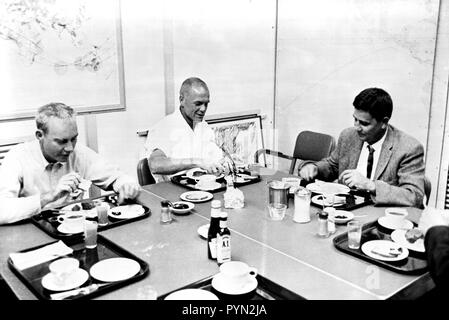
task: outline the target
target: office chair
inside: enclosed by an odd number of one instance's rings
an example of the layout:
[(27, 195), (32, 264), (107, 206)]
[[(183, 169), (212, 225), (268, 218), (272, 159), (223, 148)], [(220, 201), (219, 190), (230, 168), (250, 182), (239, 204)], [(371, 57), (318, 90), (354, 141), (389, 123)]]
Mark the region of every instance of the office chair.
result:
[(260, 149), (256, 151), (254, 158), (255, 163), (259, 163), (259, 159), (260, 155), (267, 154), (290, 160), (292, 161), (288, 173), (293, 175), (297, 160), (307, 160), (318, 161), (330, 155), (335, 145), (335, 139), (330, 135), (306, 130), (299, 133), (296, 140), (294, 151), (292, 156), (284, 154), (284, 153), (267, 149)]
[(424, 185), (425, 199), (425, 203), (426, 207), (428, 205), (431, 192), (431, 187), (432, 189), (431, 183), (427, 176), (425, 176), (424, 179)]
[(137, 165), (137, 175), (139, 184), (142, 186), (156, 183), (156, 182), (150, 170), (147, 157), (140, 160), (139, 161)]

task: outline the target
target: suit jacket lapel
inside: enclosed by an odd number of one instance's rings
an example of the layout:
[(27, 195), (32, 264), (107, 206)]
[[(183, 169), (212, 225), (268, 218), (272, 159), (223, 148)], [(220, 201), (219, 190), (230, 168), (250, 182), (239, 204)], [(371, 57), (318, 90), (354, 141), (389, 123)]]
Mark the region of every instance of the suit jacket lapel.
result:
[(350, 152), (348, 149), (349, 156), (349, 160), (348, 169), (353, 169), (357, 168), (357, 166), (361, 151), (363, 145), (363, 141), (356, 135), (353, 140), (351, 144), (353, 148)]
[(381, 174), (382, 174), (386, 167), (391, 157), (394, 143), (394, 128), (389, 125), (386, 138), (385, 139), (383, 144), (382, 145), (381, 152), (378, 161), (375, 174), (374, 176), (374, 180), (377, 180)]

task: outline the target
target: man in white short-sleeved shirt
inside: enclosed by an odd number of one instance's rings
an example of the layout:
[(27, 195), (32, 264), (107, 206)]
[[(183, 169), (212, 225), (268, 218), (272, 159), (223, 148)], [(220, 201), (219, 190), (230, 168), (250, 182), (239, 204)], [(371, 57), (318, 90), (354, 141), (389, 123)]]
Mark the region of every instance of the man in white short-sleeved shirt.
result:
[(119, 203), (126, 199), (133, 199), (137, 197), (140, 191), (140, 187), (133, 177), (127, 175), (100, 157), (97, 153), (85, 146), (77, 144), (78, 133), (74, 109), (61, 103), (51, 103), (39, 108), (36, 118), (36, 136), (37, 140), (23, 143), (13, 147), (6, 155), (0, 167), (0, 224), (10, 223), (29, 218), (38, 213), (43, 209), (58, 206), (69, 201), (73, 201), (72, 195), (79, 190), (81, 181), (87, 180), (104, 190), (115, 190), (119, 195)]
[(202, 168), (210, 173), (219, 174), (225, 170), (222, 150), (216, 145), (213, 131), (203, 119), (205, 115), (210, 99), (208, 87), (205, 82), (198, 78), (188, 78), (183, 83), (180, 90), (180, 105), (179, 109), (164, 118), (149, 130), (145, 148), (146, 156), (148, 159), (150, 169), (157, 181), (166, 181), (175, 173), (185, 170), (197, 167)]

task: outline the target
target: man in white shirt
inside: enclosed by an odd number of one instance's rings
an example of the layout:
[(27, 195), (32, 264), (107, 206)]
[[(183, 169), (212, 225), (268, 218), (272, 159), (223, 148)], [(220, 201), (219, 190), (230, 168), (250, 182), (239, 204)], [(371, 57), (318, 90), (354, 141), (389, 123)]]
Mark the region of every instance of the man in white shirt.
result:
[(157, 181), (168, 181), (172, 174), (185, 170), (197, 167), (204, 169), (210, 173), (219, 174), (225, 170), (222, 150), (216, 145), (215, 140), (214, 132), (203, 119), (207, 110), (210, 99), (209, 90), (205, 82), (198, 78), (193, 77), (185, 80), (181, 86), (179, 99), (180, 103), (179, 109), (171, 114), (165, 117), (149, 130), (147, 140), (145, 146), (146, 157), (148, 158), (149, 166)]
[(376, 205), (397, 205), (423, 207), (424, 190), (424, 150), (422, 144), (412, 137), (392, 126), (388, 123), (392, 114), (393, 105), (390, 95), (382, 89), (376, 88), (368, 88), (359, 93), (354, 100), (354, 127), (345, 129), (340, 135), (336, 149), (332, 152), (331, 156), (317, 162), (304, 161), (299, 168), (299, 175), (306, 180), (317, 178), (328, 181), (332, 181), (338, 178), (339, 182), (353, 188), (368, 192)]
[(39, 213), (42, 209), (57, 206), (71, 200), (71, 194), (77, 191), (81, 181), (88, 180), (104, 190), (112, 189), (119, 193), (119, 202), (137, 197), (141, 188), (133, 178), (124, 174), (115, 167), (109, 164), (92, 150), (84, 146), (77, 144), (78, 133), (74, 109), (61, 103), (51, 103), (39, 108), (36, 118), (37, 130), (35, 135), (38, 140), (22, 143), (12, 148), (6, 155), (0, 168), (0, 224), (10, 223), (25, 219)]

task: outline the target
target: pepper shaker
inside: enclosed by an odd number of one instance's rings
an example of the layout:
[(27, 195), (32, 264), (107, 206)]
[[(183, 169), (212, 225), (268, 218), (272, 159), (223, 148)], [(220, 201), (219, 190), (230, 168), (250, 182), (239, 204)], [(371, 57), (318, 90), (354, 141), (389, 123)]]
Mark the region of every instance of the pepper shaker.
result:
[(323, 238), (328, 237), (329, 234), (328, 229), (328, 215), (325, 211), (321, 211), (319, 214), (318, 219), (318, 236)]

